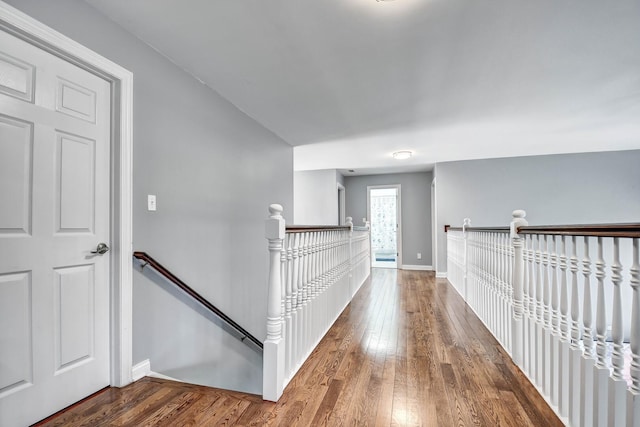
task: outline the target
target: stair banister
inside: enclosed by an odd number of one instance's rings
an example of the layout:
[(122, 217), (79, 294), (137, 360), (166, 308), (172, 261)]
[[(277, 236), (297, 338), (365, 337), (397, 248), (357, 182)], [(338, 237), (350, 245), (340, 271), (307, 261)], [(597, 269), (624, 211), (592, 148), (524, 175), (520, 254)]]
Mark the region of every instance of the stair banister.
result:
[(267, 338), (264, 344), (263, 364), (270, 368), (263, 373), (263, 399), (277, 401), (283, 392), (284, 370), (284, 347), (282, 339), (282, 311), (281, 302), (282, 298), (281, 265), (280, 259), (283, 242), (285, 235), (285, 222), (282, 216), (283, 207), (278, 204), (271, 204), (269, 208), (270, 216), (265, 223), (265, 235), (268, 240), (269, 262), (268, 296), (267, 315)]
[(513, 218), (510, 227), (510, 235), (514, 250), (513, 283), (513, 299), (512, 338), (512, 357), (514, 361), (518, 366), (522, 366), (523, 356), (523, 300), (524, 266), (523, 247), (523, 239), (518, 233), (518, 228), (529, 224), (525, 218), (526, 212), (522, 210), (515, 210), (512, 215)]

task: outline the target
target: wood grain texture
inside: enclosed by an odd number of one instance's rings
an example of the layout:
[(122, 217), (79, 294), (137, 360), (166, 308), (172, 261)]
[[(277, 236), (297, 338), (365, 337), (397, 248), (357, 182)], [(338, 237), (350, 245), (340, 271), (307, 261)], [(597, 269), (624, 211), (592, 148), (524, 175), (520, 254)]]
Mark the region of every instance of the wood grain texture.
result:
[(123, 389), (108, 389), (42, 422), (41, 426), (94, 425), (138, 426), (143, 425), (176, 426), (525, 426), (562, 426), (561, 422), (470, 309), (446, 280), (436, 280), (432, 272), (373, 269), (371, 279), (361, 289), (289, 385), (278, 403), (265, 402), (258, 396), (146, 377)]

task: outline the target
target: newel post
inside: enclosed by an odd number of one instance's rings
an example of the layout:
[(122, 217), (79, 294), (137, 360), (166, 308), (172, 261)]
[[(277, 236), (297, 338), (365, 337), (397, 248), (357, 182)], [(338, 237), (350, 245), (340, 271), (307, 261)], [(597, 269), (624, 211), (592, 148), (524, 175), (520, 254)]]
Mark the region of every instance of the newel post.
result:
[(529, 222), (525, 219), (526, 213), (524, 210), (515, 210), (512, 214), (512, 220), (510, 226), (510, 235), (514, 250), (514, 259), (512, 283), (513, 287), (512, 298), (513, 315), (512, 320), (512, 358), (515, 364), (522, 368), (523, 354), (523, 295), (524, 265), (523, 250), (524, 242), (518, 233), (518, 227), (527, 226)]
[(354, 268), (353, 261), (353, 218), (347, 215), (345, 225), (350, 227), (349, 236), (349, 254), (348, 252), (349, 258), (349, 285), (350, 297), (352, 298), (355, 292), (355, 285), (353, 269)]
[(467, 233), (466, 229), (471, 226), (471, 222), (470, 218), (464, 218), (462, 227), (463, 231), (463, 293), (465, 301), (469, 304), (468, 291), (468, 286), (467, 288), (468, 282), (467, 278), (468, 268), (468, 254)]
[(263, 399), (276, 402), (282, 394), (284, 385), (285, 349), (282, 333), (282, 316), (281, 253), (285, 232), (285, 222), (282, 216), (283, 208), (280, 204), (271, 204), (269, 208), (270, 215), (265, 224), (265, 236), (268, 240), (269, 260), (268, 298), (267, 317), (267, 338), (264, 343), (263, 356)]

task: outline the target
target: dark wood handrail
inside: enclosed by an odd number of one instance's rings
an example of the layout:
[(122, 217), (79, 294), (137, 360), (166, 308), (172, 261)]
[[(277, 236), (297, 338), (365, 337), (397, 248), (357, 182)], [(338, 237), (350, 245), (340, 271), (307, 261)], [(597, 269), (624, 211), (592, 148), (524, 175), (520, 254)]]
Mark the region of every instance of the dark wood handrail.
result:
[(518, 234), (524, 234), (562, 235), (583, 236), (608, 237), (640, 238), (640, 223), (627, 223), (625, 224), (601, 224), (579, 225), (543, 226), (524, 226), (518, 228)]
[[(612, 237), (631, 238), (640, 238), (640, 223), (623, 223), (619, 224), (580, 224), (576, 225), (540, 226), (523, 226), (518, 228), (518, 234), (524, 234), (558, 235), (577, 236)], [(466, 231), (508, 232), (510, 231), (509, 227), (467, 227)], [(447, 227), (446, 230), (459, 231), (463, 231), (463, 227)]]
[[(468, 231), (483, 232), (495, 232), (506, 233), (510, 231), (510, 227), (468, 227), (464, 230)], [(458, 231), (463, 231), (463, 227), (447, 227), (446, 231), (447, 230)]]
[(136, 251), (132, 255), (137, 259), (143, 261), (154, 268), (157, 272), (177, 286), (211, 312), (213, 313), (244, 336), (242, 339), (247, 338), (262, 349), (263, 347), (263, 343), (239, 325), (228, 316), (189, 286), (154, 259), (145, 252)]
[(315, 231), (321, 231), (342, 230), (349, 230), (352, 228), (349, 226), (334, 226), (312, 225), (286, 225), (286, 233), (295, 233)]

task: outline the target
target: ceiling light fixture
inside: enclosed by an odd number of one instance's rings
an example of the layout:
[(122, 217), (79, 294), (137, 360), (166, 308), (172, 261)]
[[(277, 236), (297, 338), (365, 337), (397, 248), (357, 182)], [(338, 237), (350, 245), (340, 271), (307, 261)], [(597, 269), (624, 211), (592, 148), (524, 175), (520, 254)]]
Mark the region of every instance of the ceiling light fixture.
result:
[(409, 159), (412, 155), (413, 153), (410, 151), (404, 150), (406, 151), (399, 151), (395, 152), (392, 154), (393, 158), (397, 159), (398, 160), (402, 160)]

